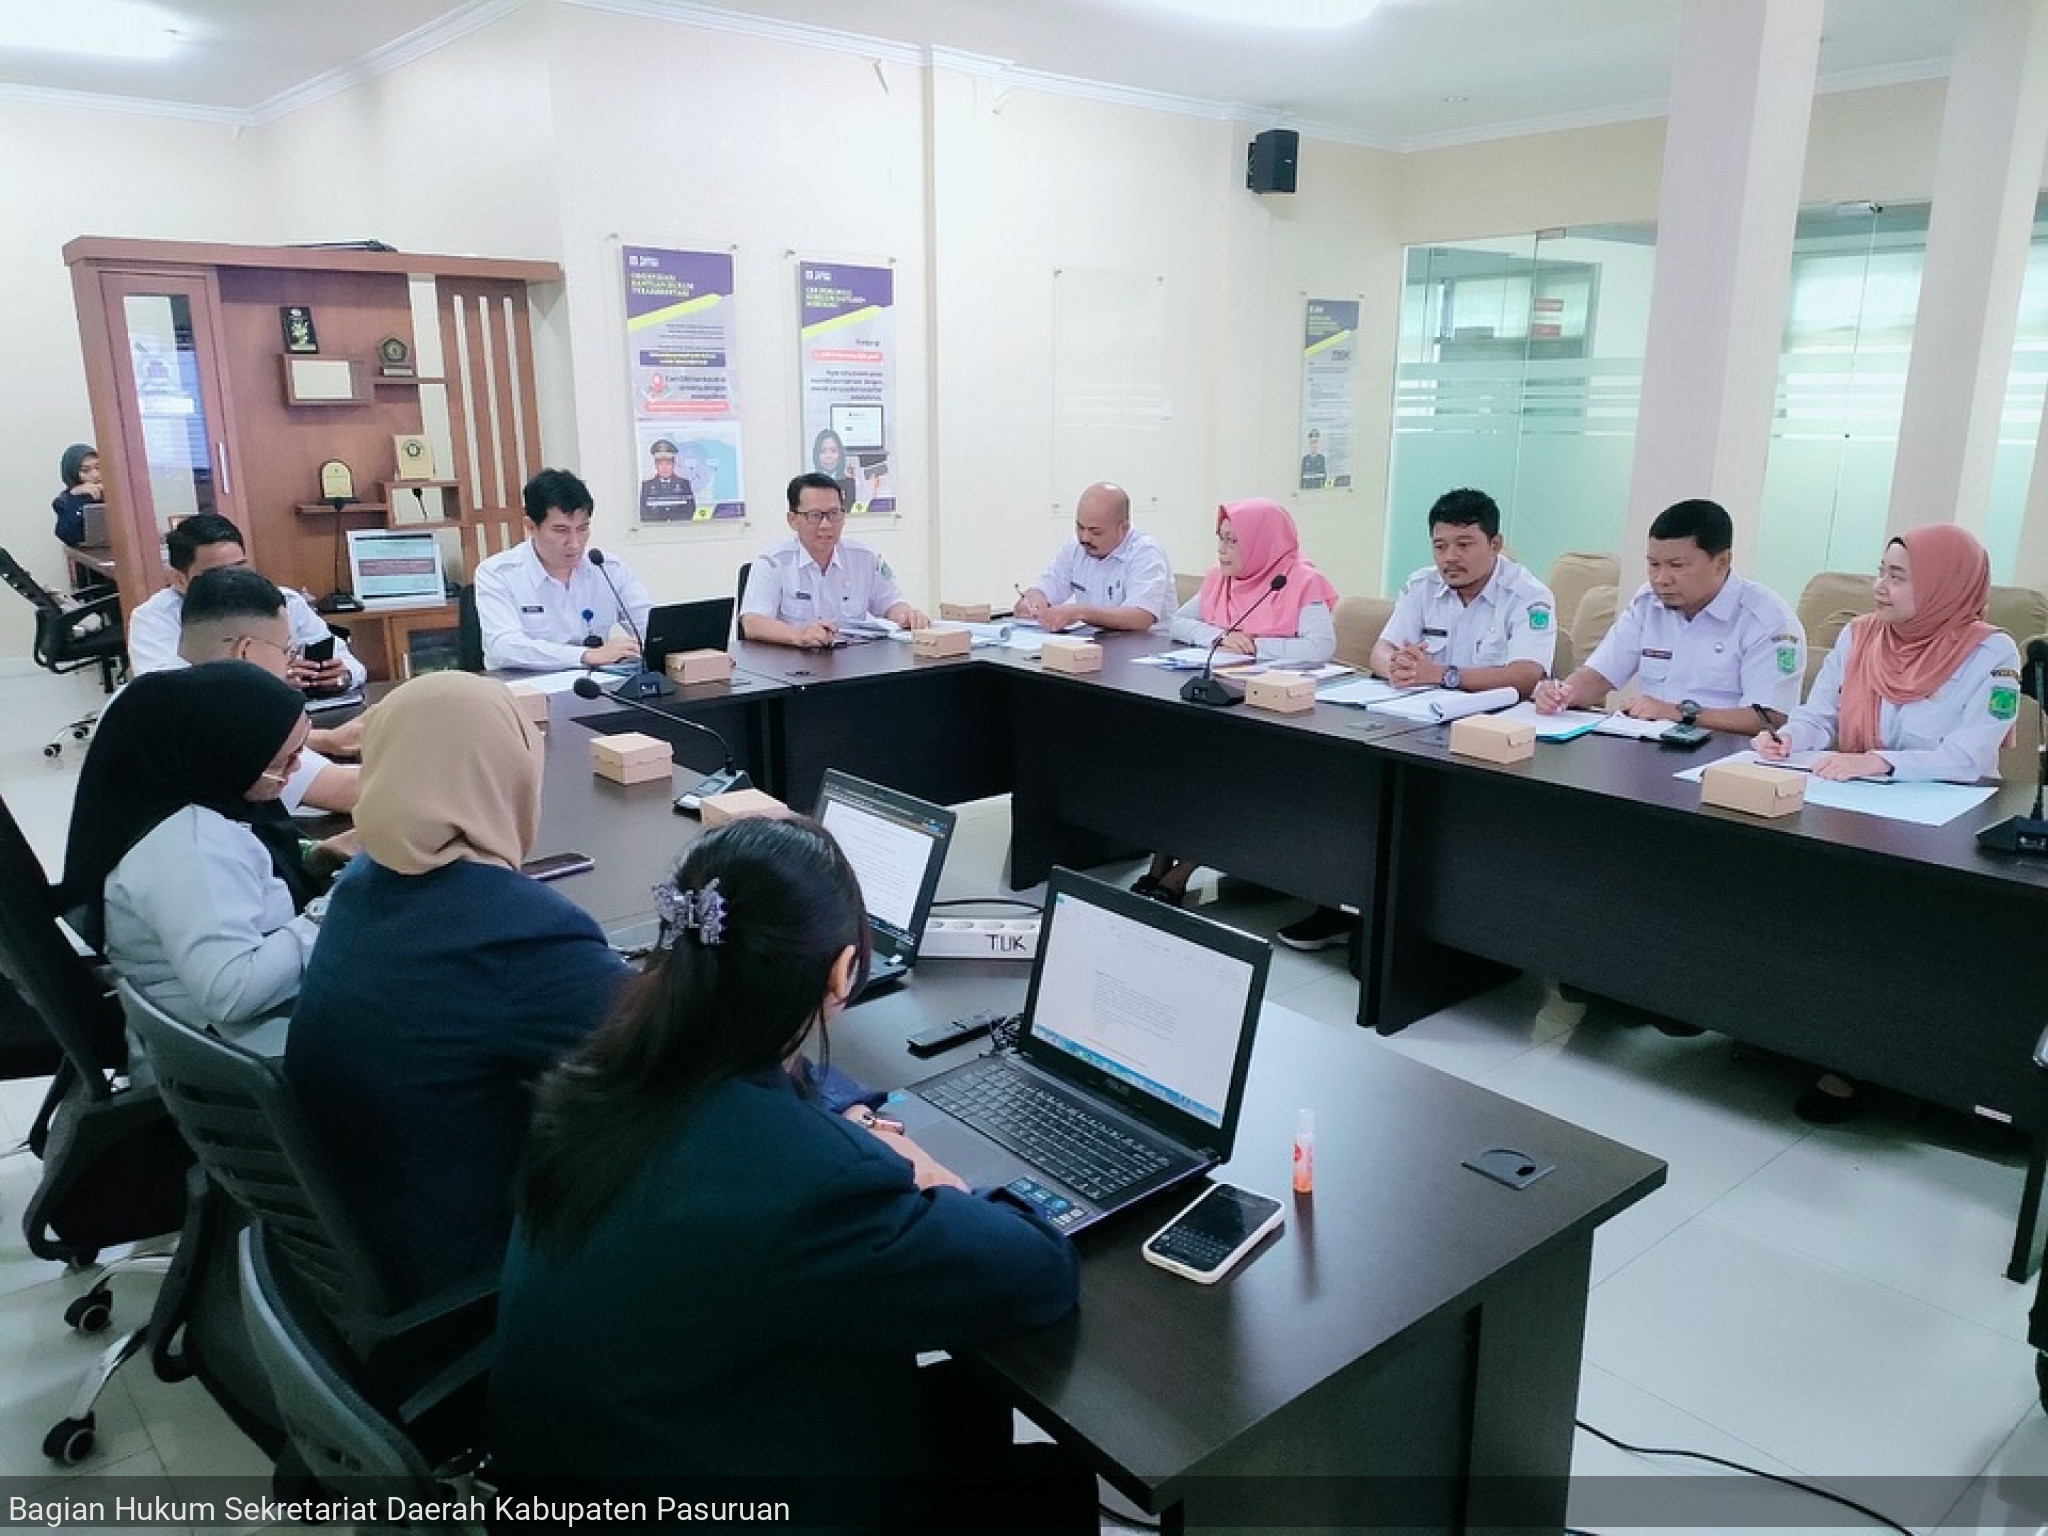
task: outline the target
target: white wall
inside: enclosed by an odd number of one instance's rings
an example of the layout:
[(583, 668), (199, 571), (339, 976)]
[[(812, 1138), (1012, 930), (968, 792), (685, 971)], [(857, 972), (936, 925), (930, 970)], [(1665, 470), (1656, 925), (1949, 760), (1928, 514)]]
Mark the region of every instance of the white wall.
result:
[[(250, 130), (50, 105), (0, 102), (0, 184), (15, 215), (0, 240), (10, 356), (40, 371), (0, 423), (0, 458), (21, 493), (0, 510), (0, 537), (54, 574), (45, 508), (60, 448), (90, 432), (62, 242), (80, 233), (266, 242), (375, 236), (405, 249), (560, 259), (566, 285), (541, 297), (544, 446), (592, 482), (601, 528), (666, 597), (725, 592), (742, 558), (782, 531), (780, 485), (807, 460), (797, 405), (794, 261), (800, 256), (894, 263), (897, 276), (900, 519), (864, 528), (919, 598), (999, 599), (1036, 572), (1082, 486), (1053, 483), (1050, 350), (1056, 270), (1156, 275), (1167, 294), (1167, 396), (1151, 485), (1132, 485), (1138, 509), (1187, 571), (1207, 567), (1214, 504), (1235, 495), (1274, 494), (1294, 508), (1309, 552), (1345, 592), (1378, 590), (1402, 247), (1655, 215), (1664, 128), (1653, 120), (1404, 155), (1305, 141), (1297, 195), (1254, 197), (1241, 187), (1246, 125), (1017, 87), (945, 61), (930, 67), (542, 0), (400, 69)], [(619, 243), (733, 249), (737, 274), (750, 527), (629, 531), (624, 509), (637, 481), (624, 368)], [(1824, 96), (1815, 104), (1807, 199), (1925, 196), (1942, 93), (1938, 83)], [(1357, 294), (1363, 300), (1359, 460), (1352, 492), (1296, 493), (1302, 299)], [(27, 615), (0, 630), (0, 655), (26, 651)]]

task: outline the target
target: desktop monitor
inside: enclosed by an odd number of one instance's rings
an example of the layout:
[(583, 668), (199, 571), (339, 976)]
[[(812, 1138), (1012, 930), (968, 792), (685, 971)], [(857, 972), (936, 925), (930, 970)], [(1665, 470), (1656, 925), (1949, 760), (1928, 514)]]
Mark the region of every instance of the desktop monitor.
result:
[(372, 529), (347, 531), (350, 589), (367, 610), (435, 606), (447, 601), (442, 551), (437, 534), (421, 530)]

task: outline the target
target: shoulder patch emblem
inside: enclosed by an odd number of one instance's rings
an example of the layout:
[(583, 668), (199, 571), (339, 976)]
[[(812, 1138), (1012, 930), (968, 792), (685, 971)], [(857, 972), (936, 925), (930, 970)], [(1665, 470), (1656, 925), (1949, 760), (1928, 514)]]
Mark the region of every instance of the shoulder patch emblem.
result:
[(1531, 629), (1537, 631), (1547, 630), (1551, 623), (1551, 609), (1548, 604), (1536, 603), (1531, 605), (1528, 611), (1528, 624)]
[(1792, 676), (1799, 668), (1797, 643), (1780, 643), (1776, 649), (1776, 666), (1781, 675)]
[(893, 580), (893, 573), (888, 561), (884, 560), (879, 563), (878, 573), (881, 578), (887, 580)]
[(1989, 711), (1993, 718), (2003, 721), (2013, 720), (2017, 715), (2019, 691), (2015, 687), (2000, 685), (1991, 690), (1988, 701)]

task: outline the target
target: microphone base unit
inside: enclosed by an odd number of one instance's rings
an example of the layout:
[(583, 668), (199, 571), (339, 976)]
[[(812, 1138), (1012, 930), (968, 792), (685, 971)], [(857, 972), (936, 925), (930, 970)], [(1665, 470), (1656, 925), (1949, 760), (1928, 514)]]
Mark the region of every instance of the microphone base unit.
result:
[(2035, 857), (2048, 857), (2048, 820), (2025, 816), (2016, 816), (1984, 829), (1977, 834), (1978, 846), (1987, 851), (2009, 853)]
[(673, 809), (676, 814), (695, 817), (701, 815), (703, 799), (734, 791), (752, 788), (752, 780), (743, 769), (723, 769), (706, 776), (697, 786), (673, 800)]
[(619, 683), (610, 693), (615, 698), (641, 700), (672, 695), (675, 691), (675, 685), (661, 673), (643, 670)]
[(1203, 673), (1189, 678), (1181, 685), (1180, 696), (1184, 701), (1207, 707), (1226, 707), (1240, 704), (1243, 700), (1243, 684), (1234, 684), (1212, 673)]

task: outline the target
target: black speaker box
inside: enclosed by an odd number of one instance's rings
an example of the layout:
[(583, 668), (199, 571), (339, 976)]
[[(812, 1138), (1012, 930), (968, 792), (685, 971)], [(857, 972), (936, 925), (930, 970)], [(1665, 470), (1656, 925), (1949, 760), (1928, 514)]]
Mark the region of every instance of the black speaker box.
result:
[(1293, 193), (1296, 189), (1296, 173), (1299, 135), (1294, 130), (1270, 129), (1257, 135), (1250, 142), (1247, 152), (1246, 187), (1256, 193)]

